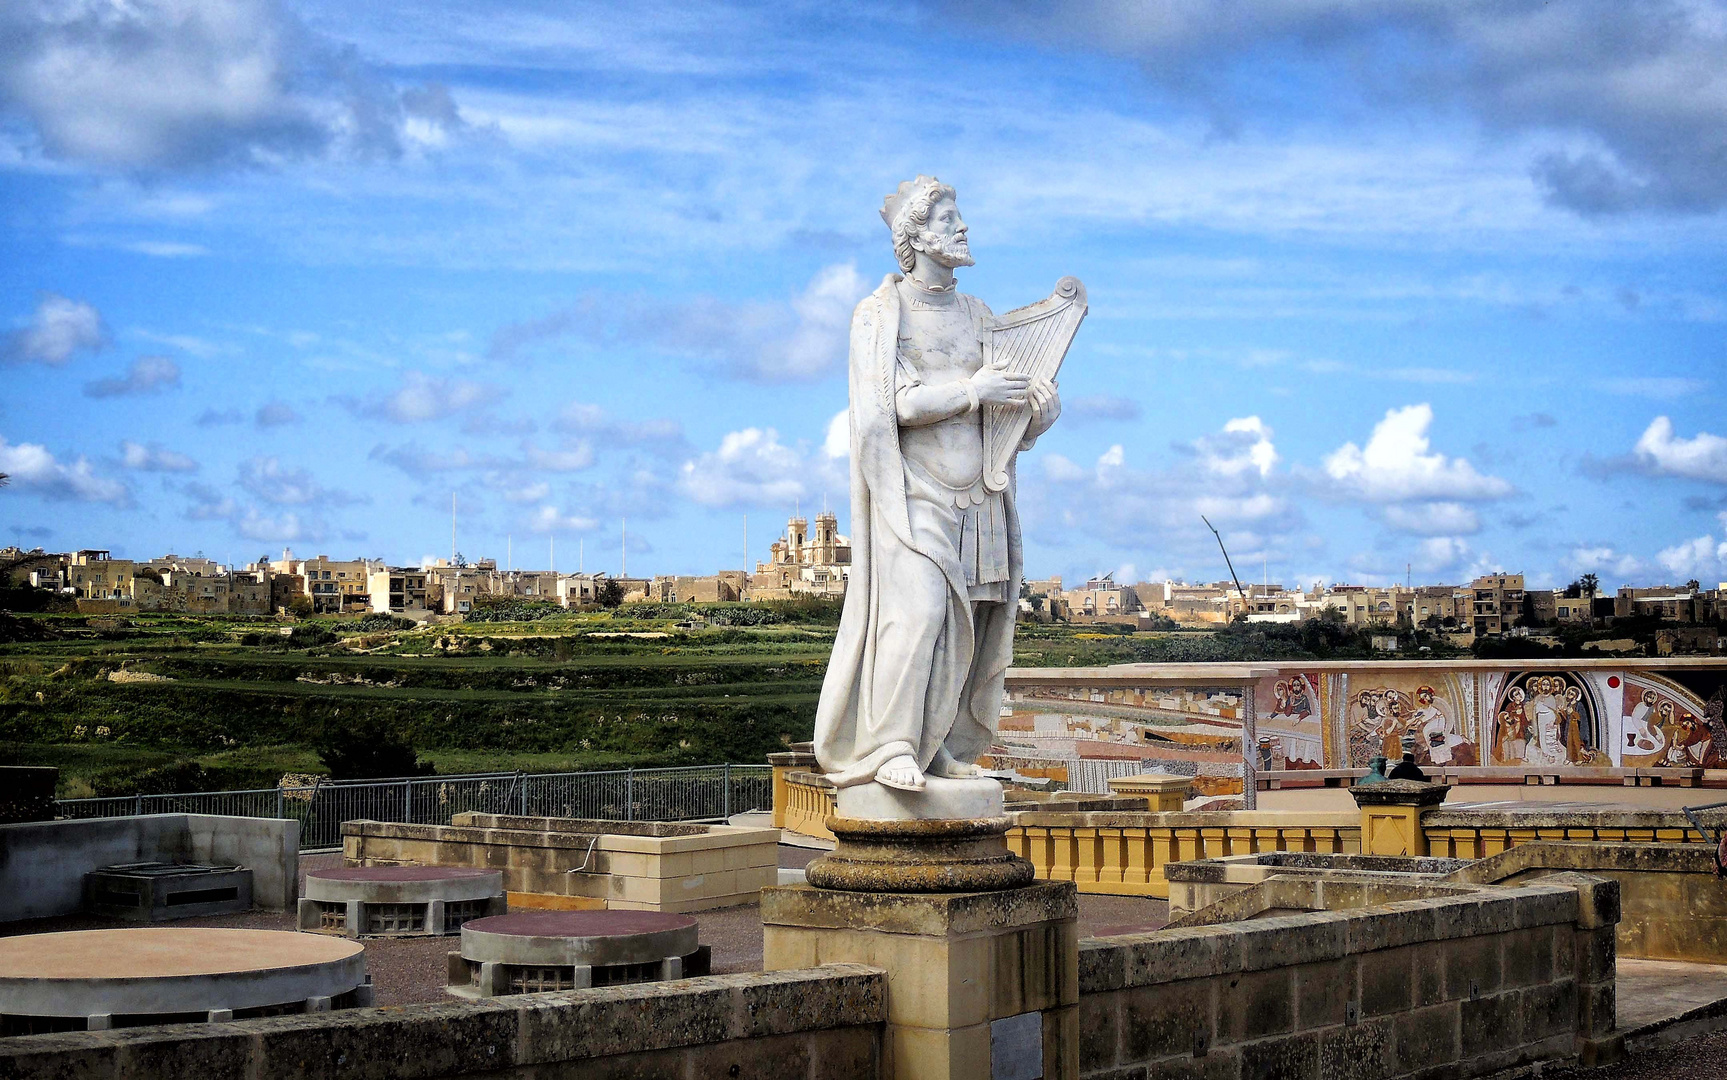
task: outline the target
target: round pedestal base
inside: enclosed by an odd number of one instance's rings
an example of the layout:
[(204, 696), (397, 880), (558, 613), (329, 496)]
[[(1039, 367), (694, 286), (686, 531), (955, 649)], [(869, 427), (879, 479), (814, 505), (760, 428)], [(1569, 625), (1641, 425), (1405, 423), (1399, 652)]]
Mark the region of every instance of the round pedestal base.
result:
[(1033, 882), (1036, 873), (1031, 862), (1009, 852), (1004, 839), (1010, 823), (1006, 817), (982, 819), (871, 820), (831, 817), (825, 822), (836, 838), (836, 850), (811, 862), (805, 870), (808, 883), (818, 888), (847, 891), (928, 893), (996, 891), (1023, 887)]

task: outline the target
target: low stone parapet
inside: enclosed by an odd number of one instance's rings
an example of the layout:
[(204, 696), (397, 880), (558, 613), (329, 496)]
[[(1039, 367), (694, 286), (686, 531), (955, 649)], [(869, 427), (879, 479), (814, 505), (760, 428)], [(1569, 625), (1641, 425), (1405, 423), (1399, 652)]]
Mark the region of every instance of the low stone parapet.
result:
[(239, 1021), (218, 1025), (181, 1025), (0, 1040), (0, 1075), (15, 1080), (44, 1080), (74, 1076), (159, 1076), (222, 1080), (299, 1080), (324, 1077), (388, 1077), (394, 1080), (447, 1080), (469, 1076), (805, 1076), (836, 1080), (880, 1080), (887, 993), (885, 976), (878, 969), (844, 964), (799, 971), (734, 975), (497, 999)]
[(344, 859), (349, 866), (429, 865), (476, 867), (500, 871), (511, 906), (558, 906), (557, 901), (573, 900), (607, 908), (689, 912), (753, 903), (762, 888), (778, 883), (777, 829), (682, 823), (632, 823), (458, 813), (450, 826), (420, 825), (360, 820), (343, 823)]
[(1573, 875), (1521, 888), (1434, 890), (1445, 895), (1338, 911), (1322, 911), (1084, 941), (1080, 944), (1081, 1071), (1089, 1077), (1218, 1075), (1395, 1078), (1436, 1075), (1485, 1076), (1534, 1062), (1600, 1061), (1619, 1053), (1614, 1027), (1614, 925), (1619, 914), (1615, 883)]

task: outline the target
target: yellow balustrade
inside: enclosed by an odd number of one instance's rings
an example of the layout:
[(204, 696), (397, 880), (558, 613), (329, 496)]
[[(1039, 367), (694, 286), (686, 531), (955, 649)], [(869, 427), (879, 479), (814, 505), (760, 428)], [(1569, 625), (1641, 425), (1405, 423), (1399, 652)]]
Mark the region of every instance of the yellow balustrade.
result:
[(803, 834), (832, 840), (833, 835), (824, 822), (833, 815), (835, 807), (834, 790), (831, 784), (812, 773), (786, 769), (783, 775), (776, 767), (775, 782), (774, 824), (778, 827)]
[(1029, 811), (1015, 814), (1007, 838), (1011, 850), (1034, 863), (1039, 878), (1074, 881), (1080, 892), (1168, 897), (1169, 887), (1162, 868), (1173, 861), (1272, 851), (1352, 853), (1360, 852), (1360, 822), (1357, 814), (1260, 811), (1188, 812), (1115, 812), (1081, 813)]

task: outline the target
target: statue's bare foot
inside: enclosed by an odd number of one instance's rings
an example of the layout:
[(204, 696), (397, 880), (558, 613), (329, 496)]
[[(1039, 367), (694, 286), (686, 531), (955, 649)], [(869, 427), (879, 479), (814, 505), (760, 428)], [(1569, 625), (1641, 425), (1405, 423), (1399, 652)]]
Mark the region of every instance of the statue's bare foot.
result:
[(901, 755), (890, 759), (879, 768), (875, 776), (876, 781), (888, 787), (908, 791), (923, 791), (926, 786), (925, 777), (914, 758), (908, 755)]
[(929, 769), (930, 774), (941, 778), (952, 779), (963, 779), (974, 778), (981, 775), (981, 770), (976, 764), (959, 762), (944, 747), (938, 749)]

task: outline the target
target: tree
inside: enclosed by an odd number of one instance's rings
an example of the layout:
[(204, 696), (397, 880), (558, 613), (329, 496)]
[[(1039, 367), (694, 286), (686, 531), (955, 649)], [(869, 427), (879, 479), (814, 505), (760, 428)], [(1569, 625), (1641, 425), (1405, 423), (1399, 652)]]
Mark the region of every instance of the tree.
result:
[(1583, 594), (1592, 599), (1597, 593), (1599, 586), (1598, 574), (1589, 573), (1582, 575), (1579, 581)]
[(624, 596), (624, 590), (622, 584), (616, 580), (607, 578), (596, 586), (595, 595), (597, 603), (606, 608), (616, 608), (622, 604)]
[(10, 478), (8, 474), (0, 473), (0, 487), (8, 486)]
[(320, 758), (333, 779), (368, 779), (431, 775), (436, 770), (431, 764), (420, 762), (414, 748), (400, 733), (376, 721), (362, 721), (353, 723), (333, 723), (325, 728), (316, 746)]

